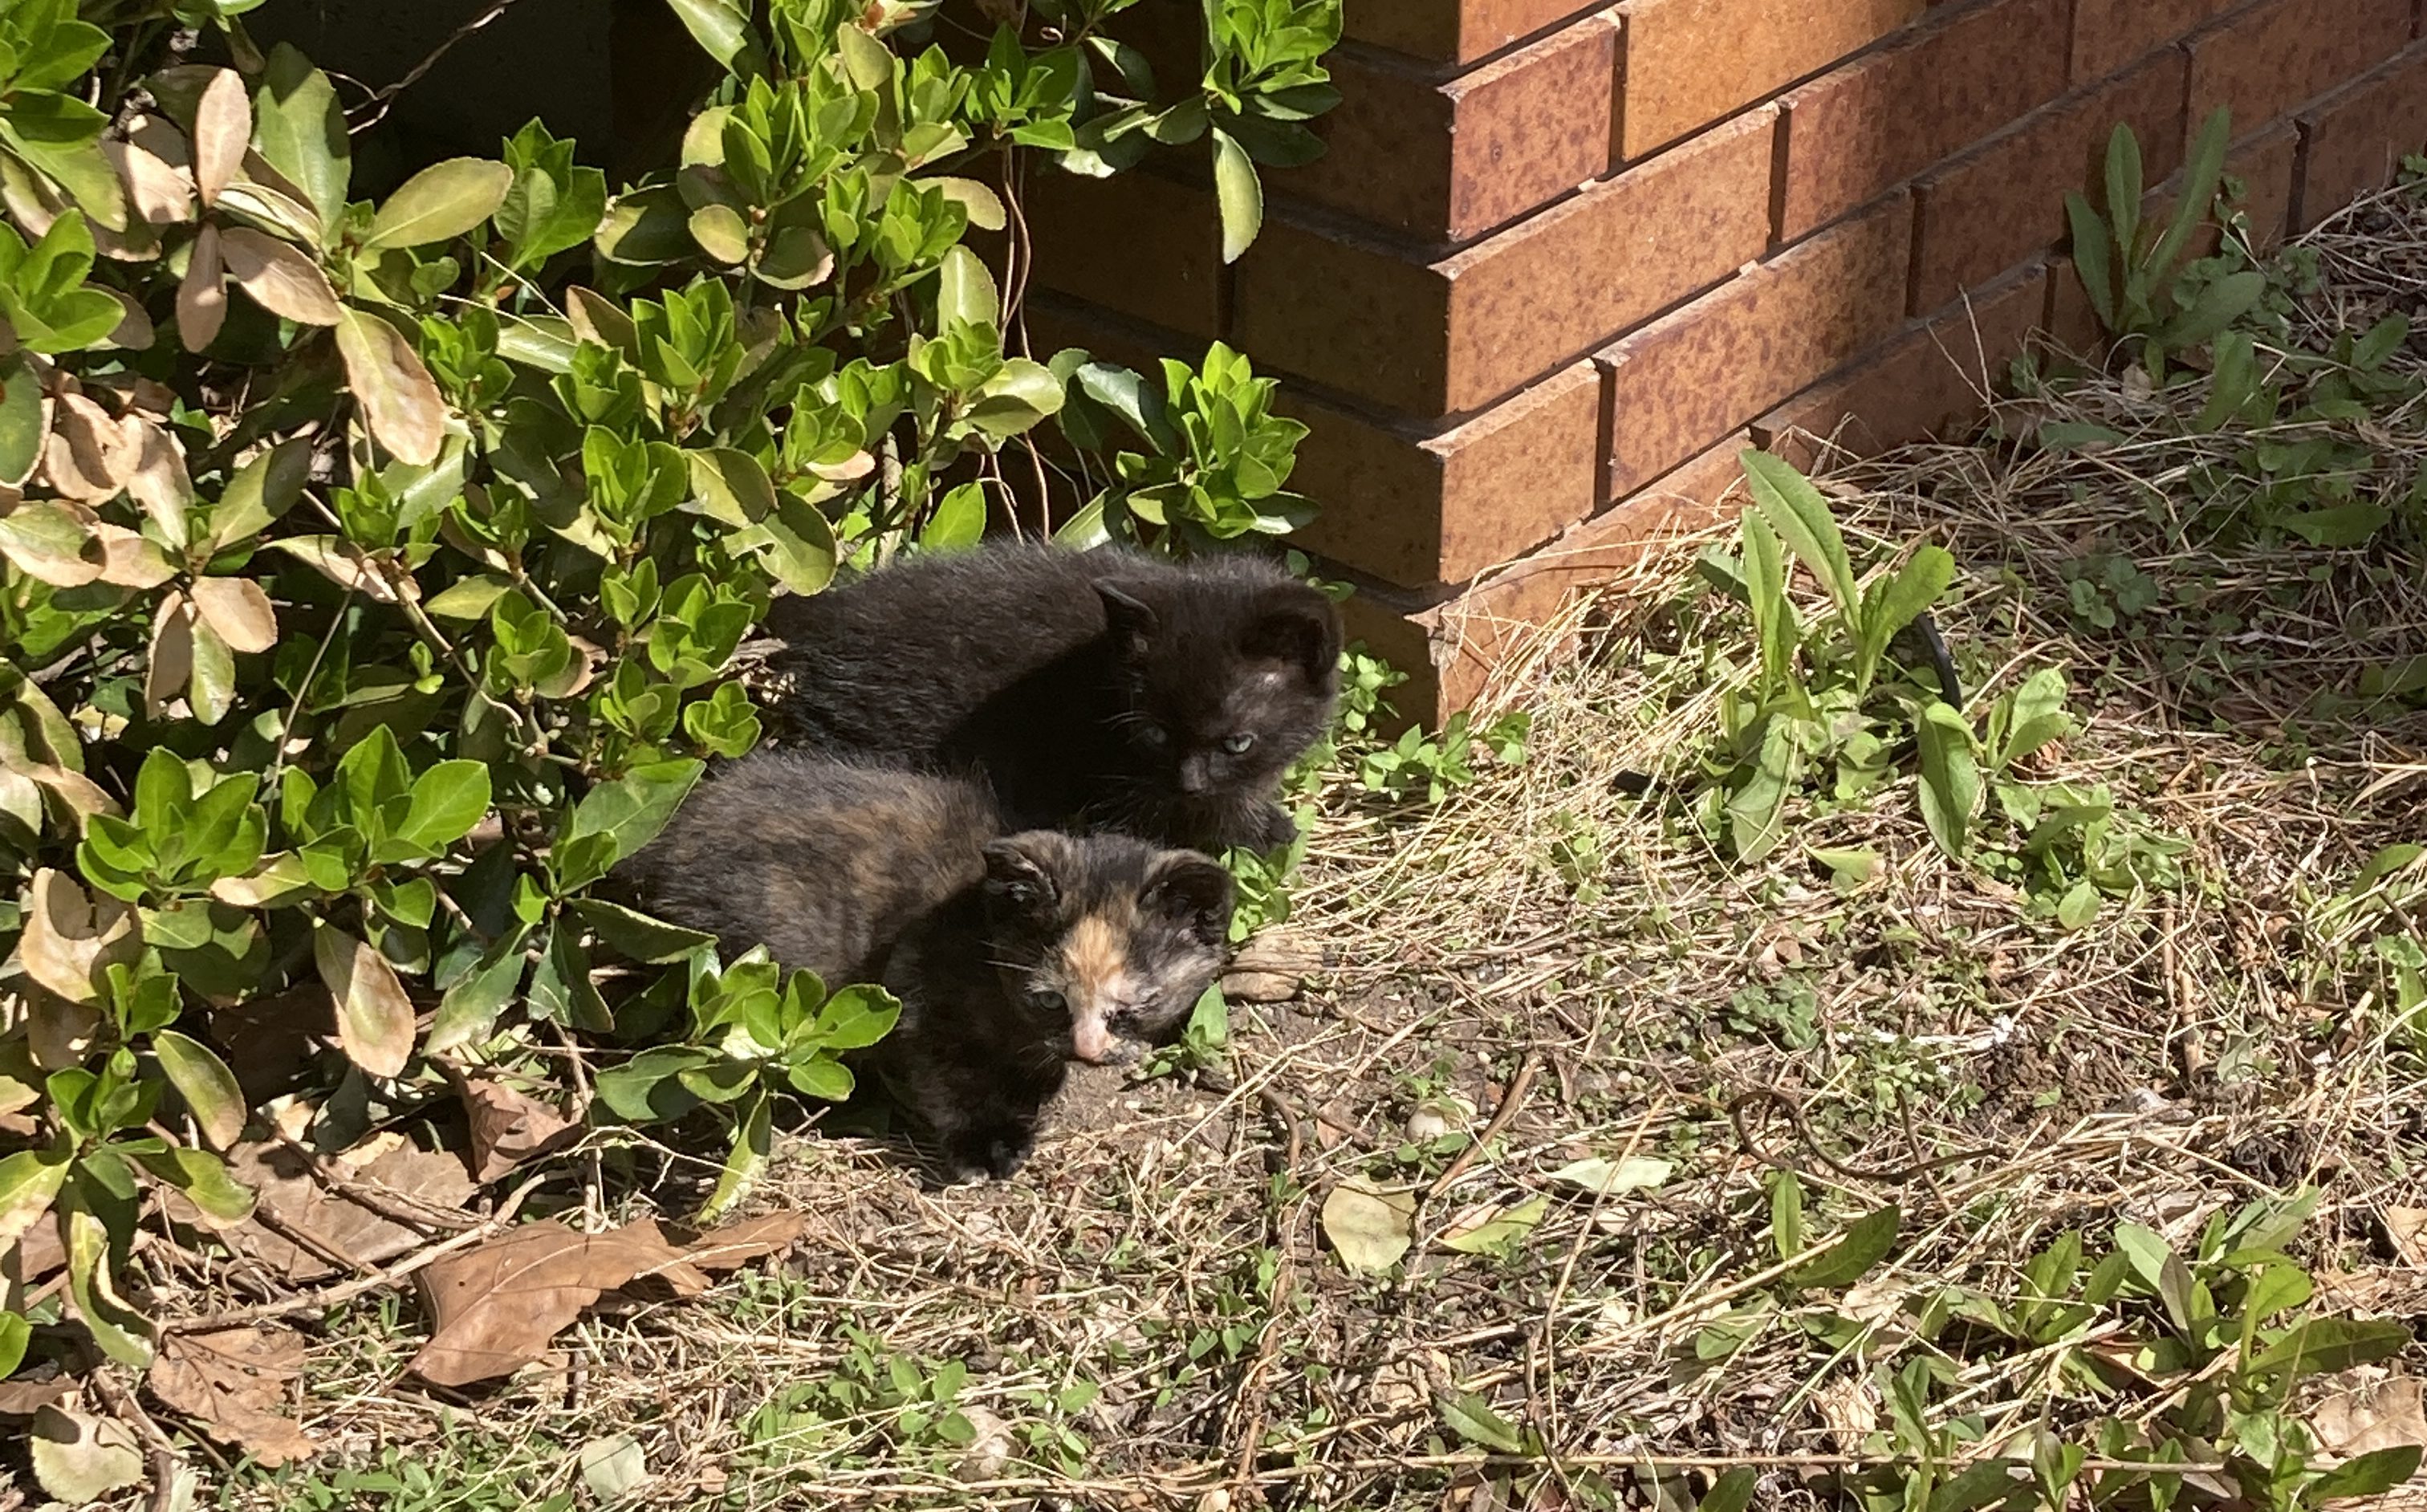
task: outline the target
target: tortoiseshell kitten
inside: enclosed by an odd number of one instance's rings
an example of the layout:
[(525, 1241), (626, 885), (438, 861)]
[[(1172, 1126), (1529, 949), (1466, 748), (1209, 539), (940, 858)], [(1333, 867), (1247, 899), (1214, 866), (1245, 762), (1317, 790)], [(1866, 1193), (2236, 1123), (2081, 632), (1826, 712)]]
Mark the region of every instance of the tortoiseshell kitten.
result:
[(815, 971), (825, 983), (879, 982), (903, 1002), (902, 1019), (883, 1042), (855, 1057), (929, 1132), (948, 1176), (1013, 1174), (1030, 1154), (1042, 1112), (1065, 1082), (1067, 1061), (1116, 1064), (1178, 1029), (1225, 963), (1234, 888), (1228, 871), (1205, 856), (1116, 835), (1010, 832), (985, 788), (970, 780), (870, 768), (790, 751), (749, 756), (701, 786), (657, 840), (619, 870), (656, 915), (715, 935), (729, 957), (762, 943), (784, 967)]
[(1295, 826), (1275, 801), (1279, 775), (1325, 732), (1335, 702), (1343, 629), (1327, 597), (1264, 560), (1235, 554), (1177, 564), (1110, 547), (1082, 554), (1044, 544), (1005, 543), (884, 568), (844, 588), (776, 602), (769, 628), (786, 646), (770, 662), (791, 685), (772, 710), (792, 741), (834, 755), (929, 771), (982, 771), (1018, 827), (1109, 827), (1174, 846), (1272, 849), (1292, 839)]

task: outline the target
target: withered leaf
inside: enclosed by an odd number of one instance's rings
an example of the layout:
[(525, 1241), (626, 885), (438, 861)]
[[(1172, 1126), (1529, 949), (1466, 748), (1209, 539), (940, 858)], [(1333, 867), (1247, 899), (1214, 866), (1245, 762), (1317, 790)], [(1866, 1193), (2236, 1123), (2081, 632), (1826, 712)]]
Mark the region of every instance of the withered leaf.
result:
[(337, 344), (350, 387), (374, 438), (399, 460), (414, 466), (435, 463), (444, 441), (446, 407), (443, 396), (413, 347), (396, 328), (375, 316), (342, 308), (335, 323)]
[(147, 1387), (163, 1404), (188, 1418), (213, 1439), (252, 1455), (269, 1468), (312, 1456), (318, 1447), (294, 1421), (280, 1412), (288, 1384), (301, 1376), (306, 1350), (301, 1337), (286, 1329), (240, 1327), (202, 1334), (169, 1334), (147, 1374)]
[(463, 1085), (463, 1098), (467, 1114), (477, 1179), (485, 1184), (524, 1162), (562, 1146), (578, 1136), (579, 1126), (541, 1102), (497, 1082), (473, 1079)]
[(376, 948), (325, 923), (314, 935), (314, 953), (318, 971), (336, 1002), (340, 1043), (350, 1059), (369, 1074), (389, 1079), (400, 1073), (409, 1060), (415, 1037), (415, 1012), (393, 967)]
[(180, 285), (176, 299), (179, 338), (186, 350), (196, 353), (207, 347), (220, 332), (225, 317), (226, 302), (219, 231), (214, 225), (204, 224), (190, 250), (187, 270)]
[(198, 613), (234, 651), (251, 653), (267, 651), (277, 642), (277, 622), (271, 601), (259, 583), (250, 578), (235, 577), (205, 577), (195, 578), (190, 591)]
[(334, 325), (340, 317), (340, 306), (327, 277), (313, 260), (290, 244), (249, 228), (231, 228), (221, 235), (220, 253), (227, 273), (250, 297), (270, 313), (305, 324)]
[(156, 719), (165, 707), (182, 695), (189, 681), (194, 662), (194, 610), (182, 591), (171, 591), (156, 607), (142, 691), (148, 715)]
[(107, 964), (131, 960), (140, 947), (133, 913), (124, 903), (104, 893), (89, 898), (73, 880), (54, 869), (38, 869), (27, 890), (19, 953), (27, 974), (41, 987), (74, 1003), (89, 1004), (97, 1000), (95, 983)]
[(433, 1325), (431, 1339), (411, 1361), (414, 1372), (435, 1385), (455, 1386), (503, 1376), (538, 1358), (553, 1337), (605, 1293), (644, 1276), (657, 1276), (683, 1296), (707, 1289), (709, 1280), (647, 1219), (599, 1234), (582, 1234), (551, 1218), (536, 1222), (432, 1264), (418, 1273)]
[(121, 141), (105, 139), (100, 146), (120, 177), (131, 208), (142, 220), (157, 226), (177, 223), (191, 218), (196, 194), (189, 175), (151, 150), (146, 141), (157, 146), (159, 138), (172, 136), (164, 126), (159, 132)]
[(115, 1490), (138, 1485), (142, 1479), (144, 1459), (129, 1430), (114, 1419), (97, 1418), (47, 1406), (37, 1410), (28, 1441), (36, 1479), (51, 1496), (73, 1506), (90, 1504)]
[(241, 78), (233, 70), (218, 70), (202, 93), (196, 111), (192, 146), (198, 194), (204, 206), (212, 204), (236, 173), (251, 140), (252, 122), (251, 105)]
[(688, 1262), (713, 1275), (734, 1270), (756, 1259), (781, 1252), (798, 1241), (807, 1229), (807, 1215), (797, 1211), (782, 1211), (726, 1224), (691, 1240), (684, 1252)]
[(143, 443), (139, 463), (125, 483), (126, 491), (150, 517), (165, 544), (172, 549), (183, 550), (189, 540), (188, 512), (196, 496), (180, 443), (163, 427), (147, 419), (139, 421)]
[[(256, 1193), (257, 1212), (265, 1210), (287, 1227), (305, 1231), (329, 1248), (366, 1265), (376, 1265), (406, 1254), (428, 1241), (427, 1234), (359, 1203), (318, 1179), (305, 1154), (282, 1143), (238, 1145), (227, 1154), (231, 1176)], [(349, 1179), (374, 1193), (392, 1193), (442, 1211), (460, 1210), (475, 1190), (458, 1155), (398, 1146), (347, 1173)], [(338, 1275), (335, 1266), (254, 1220), (220, 1235), (221, 1239), (301, 1285)], [(192, 1215), (172, 1197), (167, 1205), (184, 1222)]]
[(0, 1381), (0, 1418), (31, 1416), (43, 1408), (67, 1401), (76, 1392), (77, 1383), (73, 1377), (62, 1374), (43, 1381), (21, 1380)]

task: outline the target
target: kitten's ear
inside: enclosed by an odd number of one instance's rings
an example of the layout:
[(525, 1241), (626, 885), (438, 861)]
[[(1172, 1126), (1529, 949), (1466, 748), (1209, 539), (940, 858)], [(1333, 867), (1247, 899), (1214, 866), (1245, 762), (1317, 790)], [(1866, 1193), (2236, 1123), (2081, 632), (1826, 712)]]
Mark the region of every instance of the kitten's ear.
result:
[(1108, 579), (1097, 579), (1093, 585), (1102, 603), (1108, 626), (1119, 642), (1132, 656), (1148, 645), (1160, 626), (1160, 618), (1151, 607)]
[(1189, 854), (1166, 864), (1148, 891), (1145, 902), (1153, 913), (1182, 925), (1207, 945), (1218, 945), (1227, 940), (1234, 904), (1233, 878), (1224, 867), (1201, 856)]
[(1041, 915), (1050, 912), (1059, 901), (1060, 887), (1041, 853), (1040, 838), (1017, 837), (988, 842), (983, 852), (986, 870), (985, 889), (989, 901), (1025, 914)]
[(1243, 638), (1241, 650), (1249, 657), (1281, 661), (1300, 671), (1310, 682), (1325, 683), (1335, 674), (1342, 648), (1343, 632), (1338, 610), (1328, 598), (1310, 588), (1291, 583), (1265, 593)]

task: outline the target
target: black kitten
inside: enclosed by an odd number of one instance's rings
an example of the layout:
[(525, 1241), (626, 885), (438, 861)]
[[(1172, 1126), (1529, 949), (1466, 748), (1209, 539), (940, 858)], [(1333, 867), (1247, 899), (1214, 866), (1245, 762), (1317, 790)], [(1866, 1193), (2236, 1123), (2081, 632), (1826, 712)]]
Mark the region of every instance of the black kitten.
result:
[(1078, 553), (1040, 544), (1002, 544), (883, 569), (841, 590), (779, 601), (769, 624), (787, 646), (771, 662), (792, 685), (775, 711), (796, 740), (829, 753), (936, 770), (983, 770), (1010, 814), (1021, 826), (1109, 826), (1176, 846), (1275, 848), (1294, 837), (1295, 825), (1273, 800), (1279, 775), (1324, 733), (1335, 700), (1342, 633), (1337, 611), (1323, 594), (1259, 558), (1225, 555), (1179, 566), (1120, 549)]
[(948, 1174), (1011, 1175), (1030, 1153), (1040, 1114), (1064, 1083), (1067, 1060), (1116, 1064), (1178, 1028), (1224, 963), (1233, 888), (1228, 871), (1205, 857), (1115, 835), (1009, 834), (986, 790), (975, 782), (844, 764), (800, 753), (771, 750), (741, 760), (698, 789), (660, 838), (619, 870), (659, 916), (716, 935), (729, 957), (760, 943), (785, 967), (813, 970), (826, 983), (880, 982), (903, 1002), (902, 1019), (888, 1037), (857, 1058), (934, 1136)]

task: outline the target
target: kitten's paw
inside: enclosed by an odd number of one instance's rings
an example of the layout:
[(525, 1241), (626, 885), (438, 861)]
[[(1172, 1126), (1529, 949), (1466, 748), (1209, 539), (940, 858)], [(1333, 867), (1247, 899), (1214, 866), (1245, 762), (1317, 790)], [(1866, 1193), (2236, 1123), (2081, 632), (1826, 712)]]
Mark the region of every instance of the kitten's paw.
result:
[(952, 1177), (956, 1181), (990, 1179), (1007, 1181), (1022, 1168), (1033, 1152), (1034, 1142), (1033, 1132), (1008, 1127), (972, 1131), (955, 1140), (947, 1154)]

